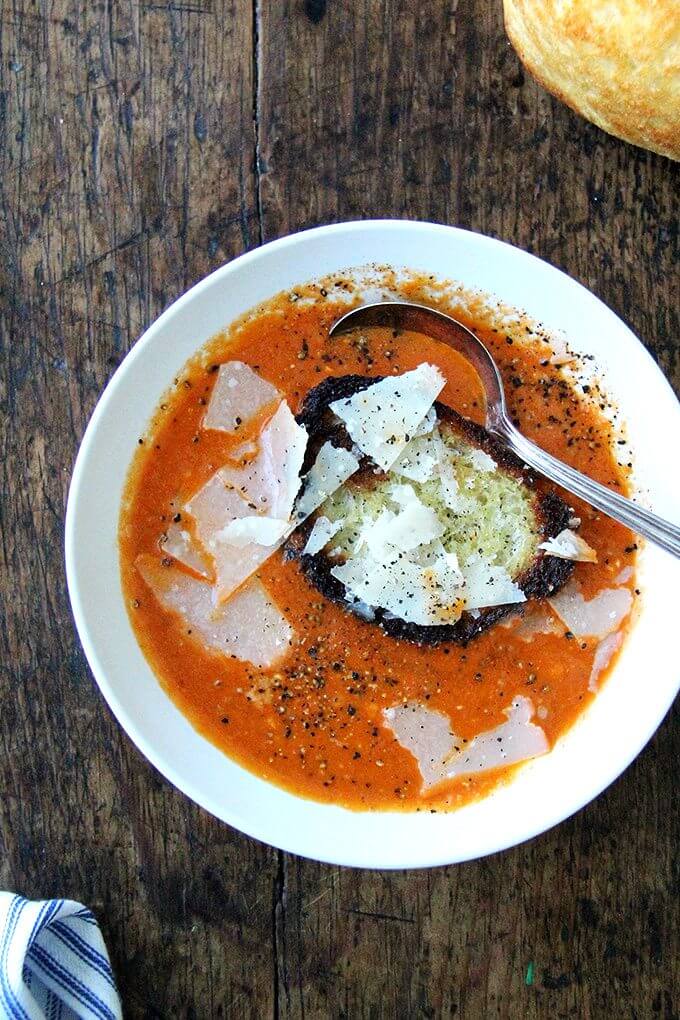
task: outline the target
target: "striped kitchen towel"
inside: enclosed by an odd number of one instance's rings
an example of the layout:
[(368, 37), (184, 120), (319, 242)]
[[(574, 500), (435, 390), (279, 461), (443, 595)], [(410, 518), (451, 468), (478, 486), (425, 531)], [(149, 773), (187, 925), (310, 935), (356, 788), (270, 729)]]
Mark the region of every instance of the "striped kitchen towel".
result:
[(60, 899), (30, 901), (9, 892), (0, 892), (0, 1017), (17, 1020), (122, 1020), (122, 1011), (105, 944), (96, 920), (87, 908), (73, 901)]

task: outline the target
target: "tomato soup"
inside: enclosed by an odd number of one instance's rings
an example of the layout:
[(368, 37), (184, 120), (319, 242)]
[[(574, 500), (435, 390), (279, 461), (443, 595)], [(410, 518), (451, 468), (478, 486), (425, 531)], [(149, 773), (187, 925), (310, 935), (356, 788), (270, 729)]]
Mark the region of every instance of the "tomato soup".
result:
[[(474, 370), (450, 348), (419, 335), (376, 329), (329, 339), (329, 326), (361, 297), (350, 279), (335, 277), (281, 294), (210, 341), (184, 368), (161, 403), (134, 454), (121, 510), (119, 538), (122, 581), (132, 626), (151, 668), (171, 698), (201, 734), (248, 770), (298, 795), (355, 809), (449, 810), (482, 796), (511, 774), (512, 766), (458, 777), (424, 790), (417, 762), (385, 723), (384, 709), (414, 699), (447, 716), (455, 733), (466, 741), (503, 723), (507, 707), (516, 697), (528, 697), (551, 747), (587, 707), (608, 669), (594, 679), (598, 638), (577, 637), (553, 615), (551, 630), (528, 635), (519, 618), (501, 621), (464, 646), (447, 642), (431, 648), (395, 638), (323, 597), (303, 575), (298, 562), (276, 551), (260, 568), (257, 575), (294, 631), (293, 643), (276, 667), (260, 668), (208, 649), (155, 599), (134, 565), (141, 554), (165, 559), (158, 540), (189, 499), (263, 423), (257, 419), (236, 435), (201, 428), (219, 364), (237, 358), (279, 389), (295, 414), (309, 390), (326, 377), (355, 373), (380, 376), (409, 370), (426, 361), (440, 368), (448, 383), (438, 400), (483, 424), (483, 399)], [(627, 494), (629, 473), (615, 412), (595, 382), (578, 383), (578, 362), (521, 315), (510, 316), (477, 297), (414, 275), (395, 278), (385, 270), (380, 285), (402, 297), (451, 311), (486, 343), (502, 371), (511, 415), (523, 432), (543, 448), (606, 485)], [(597, 553), (597, 563), (576, 563), (574, 575), (585, 600), (606, 589), (634, 588), (636, 542), (629, 531), (566, 493), (560, 493), (581, 521), (580, 534)]]

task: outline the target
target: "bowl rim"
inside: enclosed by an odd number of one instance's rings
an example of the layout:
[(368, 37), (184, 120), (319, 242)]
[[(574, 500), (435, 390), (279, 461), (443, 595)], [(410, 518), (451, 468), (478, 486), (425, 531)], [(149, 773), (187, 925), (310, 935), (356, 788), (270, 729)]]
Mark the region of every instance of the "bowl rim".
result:
[[(75, 623), (90, 668), (105, 700), (121, 725), (145, 757), (166, 779), (203, 808), (247, 835), (286, 851), (328, 863), (359, 867), (394, 869), (430, 867), (458, 863), (495, 853), (536, 837), (581, 809), (617, 779), (650, 740), (672, 704), (674, 694), (660, 703), (654, 721), (601, 776), (596, 785), (586, 796), (567, 797), (548, 806), (540, 820), (526, 828), (520, 838), (502, 839), (482, 850), (456, 855), (444, 841), (440, 848), (425, 847), (417, 860), (378, 860), (375, 853), (358, 846), (340, 859), (331, 852), (318, 852), (292, 838), (273, 838), (271, 832), (236, 810), (218, 804), (160, 753), (131, 714), (110, 682), (90, 630), (86, 602), (78, 580), (77, 559), (76, 509), (83, 496), (89, 457), (97, 438), (100, 425), (124, 378), (128, 376), (145, 351), (184, 308), (198, 300), (216, 281), (227, 278), (237, 270), (256, 264), (265, 254), (291, 249), (319, 238), (380, 231), (442, 233), (472, 236), (482, 248), (504, 248), (514, 259), (525, 260), (528, 269), (538, 263), (569, 282), (569, 286), (579, 290), (583, 299), (597, 304), (602, 312), (634, 339), (654, 370), (657, 385), (673, 401), (680, 424), (680, 406), (670, 385), (651, 355), (618, 316), (578, 281), (551, 264), (515, 246), (480, 233), (446, 225), (417, 220), (371, 219), (344, 222), (310, 228), (266, 243), (227, 262), (200, 280), (165, 309), (148, 327), (127, 354), (110, 379), (92, 412), (77, 454), (68, 495), (65, 524), (65, 558), (68, 589)], [(365, 818), (393, 815), (408, 819), (417, 816), (404, 812), (351, 812)], [(307, 805), (318, 807), (318, 802), (285, 794)], [(333, 805), (323, 806), (342, 816), (346, 810)], [(272, 288), (272, 295), (282, 288)], [(384, 261), (389, 264), (389, 251)]]

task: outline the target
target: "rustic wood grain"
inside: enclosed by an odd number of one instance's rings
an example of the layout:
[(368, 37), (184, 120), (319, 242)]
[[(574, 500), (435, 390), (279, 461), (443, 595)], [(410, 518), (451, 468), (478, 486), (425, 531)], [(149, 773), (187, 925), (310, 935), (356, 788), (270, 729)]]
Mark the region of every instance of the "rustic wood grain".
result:
[(102, 919), (129, 1017), (269, 1015), (273, 1012), (272, 899), (278, 864), (277, 854), (219, 824), (161, 781), (122, 733), (95, 691), (71, 624), (61, 554), (64, 501), (75, 451), (98, 394), (131, 343), (170, 301), (210, 268), (258, 241), (253, 168), (252, 12), (249, 5), (215, 0), (187, 5), (58, 2), (3, 4), (0, 41), (2, 246), (1, 317), (3, 399), (2, 516), (3, 557), (2, 704), (0, 720), (3, 748), (0, 884), (31, 896), (69, 895), (90, 903)]
[(485, 231), (543, 256), (592, 288), (634, 328), (680, 391), (677, 166), (604, 135), (550, 98), (527, 77), (504, 37), (499, 3), (290, 0), (191, 0), (171, 3), (118, 0), (1, 0), (0, 9), (0, 398), (2, 410), (2, 615), (0, 884), (31, 896), (68, 895), (87, 901), (101, 917), (129, 1017), (538, 1017), (673, 1017), (678, 1015), (677, 844), (678, 726), (668, 719), (643, 755), (611, 789), (573, 819), (526, 845), (488, 860), (429, 872), (380, 874), (331, 868), (277, 853), (222, 826), (177, 793), (147, 765), (104, 707), (85, 666), (68, 610), (61, 551), (64, 504), (74, 453), (98, 394), (138, 334), (187, 286), (230, 257), (264, 240), (320, 222), (380, 215), (432, 219)]

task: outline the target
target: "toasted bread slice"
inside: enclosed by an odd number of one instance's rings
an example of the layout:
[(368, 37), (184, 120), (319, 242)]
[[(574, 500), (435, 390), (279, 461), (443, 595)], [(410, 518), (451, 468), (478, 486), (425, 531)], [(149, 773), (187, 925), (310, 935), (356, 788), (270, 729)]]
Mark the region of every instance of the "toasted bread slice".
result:
[[(572, 513), (564, 501), (489, 432), (442, 404), (435, 403), (437, 422), (433, 436), (424, 435), (395, 467), (384, 473), (367, 457), (362, 457), (360, 469), (296, 531), (287, 544), (287, 554), (298, 558), (305, 576), (324, 596), (380, 626), (389, 635), (432, 645), (447, 641), (465, 643), (517, 608), (517, 602), (547, 597), (563, 586), (573, 571), (573, 562), (545, 554), (538, 546), (567, 527)], [(360, 555), (366, 522), (376, 522), (388, 506), (387, 516), (394, 518), (395, 491), (416, 500), (421, 515), (437, 522), (437, 545), (462, 565), (480, 558), (502, 570), (516, 591), (513, 602), (465, 609), (449, 622), (416, 622), (353, 596), (337, 576), (339, 566)], [(327, 379), (308, 393), (298, 420), (309, 431), (308, 461), (312, 461), (321, 445), (330, 440), (335, 446), (352, 447), (345, 428), (329, 409), (330, 403), (358, 392), (378, 381), (375, 377), (351, 376)], [(322, 516), (331, 523), (332, 536), (317, 553), (304, 552), (316, 520)], [(439, 459), (434, 464), (432, 449)]]

